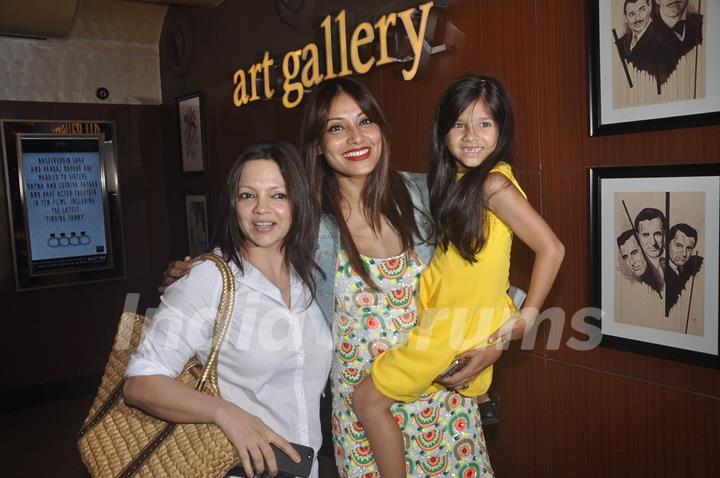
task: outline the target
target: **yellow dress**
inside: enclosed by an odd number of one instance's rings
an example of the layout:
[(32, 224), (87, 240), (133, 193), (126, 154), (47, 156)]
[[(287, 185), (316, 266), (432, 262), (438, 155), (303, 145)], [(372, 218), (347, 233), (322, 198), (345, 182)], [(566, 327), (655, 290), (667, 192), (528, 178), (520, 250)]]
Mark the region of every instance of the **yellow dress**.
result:
[[(438, 246), (429, 266), (421, 273), (418, 297), (419, 324), (410, 333), (407, 342), (380, 355), (375, 361), (372, 368), (373, 382), (382, 394), (397, 401), (407, 402), (414, 401), (424, 393), (437, 391), (444, 388), (433, 382), (438, 375), (448, 368), (455, 356), (462, 352), (486, 345), (488, 336), (518, 311), (507, 293), (509, 286), (509, 271), (512, 236), (511, 229), (487, 208), (484, 212), (487, 233), (485, 246), (476, 256), (477, 261), (471, 265), (463, 259), (452, 244), (444, 251)], [(487, 392), (492, 379), (492, 367), (488, 367), (464, 389), (457, 391), (467, 396), (477, 396)], [(514, 177), (508, 163), (500, 162), (490, 171), (500, 173), (507, 177), (521, 193), (525, 195)]]

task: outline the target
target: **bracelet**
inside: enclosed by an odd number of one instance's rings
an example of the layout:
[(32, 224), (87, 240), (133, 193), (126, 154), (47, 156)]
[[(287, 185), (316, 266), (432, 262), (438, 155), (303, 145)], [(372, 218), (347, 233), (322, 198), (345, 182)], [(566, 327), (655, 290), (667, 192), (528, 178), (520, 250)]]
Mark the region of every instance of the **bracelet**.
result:
[(497, 337), (493, 340), (492, 338), (488, 338), (487, 344), (491, 346), (493, 346), (499, 343), (500, 342), (502, 342), (503, 346), (508, 344), (508, 340), (506, 337), (502, 336), (498, 337)]

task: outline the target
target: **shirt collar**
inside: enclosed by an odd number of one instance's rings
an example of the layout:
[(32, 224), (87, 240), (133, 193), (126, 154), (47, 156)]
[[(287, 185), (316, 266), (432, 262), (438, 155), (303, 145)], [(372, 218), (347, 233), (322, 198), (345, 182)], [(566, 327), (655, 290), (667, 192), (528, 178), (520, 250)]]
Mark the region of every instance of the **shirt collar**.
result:
[[(261, 293), (287, 307), (282, 297), (280, 290), (258, 269), (249, 262), (241, 258), (244, 273), (240, 273), (236, 265), (232, 263), (232, 269), (236, 276), (236, 280), (240, 283), (256, 291)], [(306, 301), (305, 292), (302, 281), (291, 267), (290, 274), (290, 286), (291, 306), (292, 310), (299, 306), (304, 306)]]
[(677, 22), (681, 20), (686, 20), (687, 14), (687, 7), (680, 18), (672, 17), (668, 17), (663, 14), (660, 10), (660, 15), (664, 23), (670, 28), (674, 27)]

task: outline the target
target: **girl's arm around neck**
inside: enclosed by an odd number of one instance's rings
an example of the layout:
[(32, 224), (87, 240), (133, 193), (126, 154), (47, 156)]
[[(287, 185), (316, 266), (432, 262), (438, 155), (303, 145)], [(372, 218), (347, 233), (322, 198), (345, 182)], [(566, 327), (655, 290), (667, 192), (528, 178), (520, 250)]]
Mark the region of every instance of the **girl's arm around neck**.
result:
[(494, 173), (489, 175), (485, 185), (488, 208), (513, 231), (514, 235), (523, 241), (535, 254), (535, 258), (527, 297), (520, 315), (519, 327), (515, 327), (511, 335), (512, 340), (521, 337), (523, 332), (532, 326), (555, 280), (564, 256), (564, 246), (547, 223), (518, 190), (507, 178), (498, 173)]

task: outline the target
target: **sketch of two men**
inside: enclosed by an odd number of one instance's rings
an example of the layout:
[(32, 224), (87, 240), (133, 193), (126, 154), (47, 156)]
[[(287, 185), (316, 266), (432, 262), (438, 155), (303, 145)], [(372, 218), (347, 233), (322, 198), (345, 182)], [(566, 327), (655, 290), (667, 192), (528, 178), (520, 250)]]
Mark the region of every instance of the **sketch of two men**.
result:
[(678, 64), (683, 57), (703, 43), (703, 16), (698, 13), (692, 13), (688, 11), (689, 0), (623, 0), (623, 11), (627, 32), (617, 40), (617, 49), (624, 63), (655, 77), (659, 95), (661, 87), (675, 71)]

